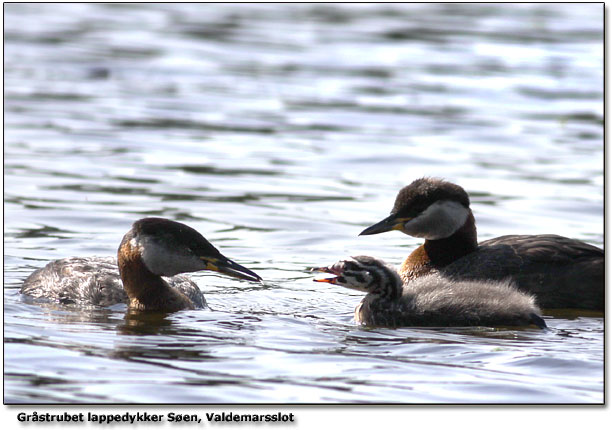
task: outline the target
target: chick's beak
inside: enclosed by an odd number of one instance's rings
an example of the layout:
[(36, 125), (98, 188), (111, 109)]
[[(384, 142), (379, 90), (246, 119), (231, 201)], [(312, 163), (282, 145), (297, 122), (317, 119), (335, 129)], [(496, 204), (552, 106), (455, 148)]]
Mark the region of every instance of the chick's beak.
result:
[(309, 269), (311, 270), (309, 271), (314, 272), (332, 273), (333, 273), (329, 267), (314, 267)]
[(262, 282), (262, 279), (254, 272), (240, 265), (220, 254), (215, 257), (208, 257), (204, 256), (200, 257), (206, 264), (206, 269), (221, 273), (241, 279), (258, 282)]
[(319, 272), (326, 273), (334, 275), (333, 277), (314, 279), (312, 280), (315, 282), (321, 282), (326, 283), (335, 284), (337, 279), (340, 274), (337, 270), (333, 270), (333, 268), (327, 267), (321, 267), (317, 268), (311, 268), (310, 270), (313, 272)]
[(369, 227), (362, 231), (359, 235), (370, 235), (377, 234), (394, 230), (402, 230), (405, 222), (409, 220), (409, 218), (398, 218), (396, 214), (393, 214), (379, 222)]
[(335, 284), (337, 279), (336, 277), (331, 277), (333, 278), (327, 278), (313, 279), (314, 282), (326, 283)]

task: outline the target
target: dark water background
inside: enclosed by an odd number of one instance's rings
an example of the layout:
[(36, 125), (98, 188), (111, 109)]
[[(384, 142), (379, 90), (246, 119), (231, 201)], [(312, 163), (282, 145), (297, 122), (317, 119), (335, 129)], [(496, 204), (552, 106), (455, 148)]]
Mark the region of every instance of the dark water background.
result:
[[(421, 241), (398, 233), (357, 238), (359, 231), (388, 214), (398, 189), (422, 175), (440, 176), (463, 185), (470, 193), (481, 240), (511, 233), (557, 233), (603, 246), (603, 12), (602, 4), (385, 4), (381, 5), (175, 4), (5, 4), (4, 271), (4, 398), (6, 402), (174, 403), (293, 402), (512, 403), (600, 403), (603, 399), (603, 319), (600, 315), (546, 314), (550, 331), (489, 329), (368, 329), (355, 326), (351, 314), (361, 295), (314, 282), (305, 267), (326, 265), (348, 255), (370, 254), (397, 264)], [(158, 320), (126, 319), (124, 305), (103, 309), (86, 309), (25, 301), (18, 292), (24, 277), (50, 260), (73, 255), (112, 255), (133, 220), (146, 216), (161, 216), (185, 222), (204, 234), (228, 256), (260, 274), (267, 282), (258, 285), (203, 273), (193, 274), (213, 310), (179, 312)]]

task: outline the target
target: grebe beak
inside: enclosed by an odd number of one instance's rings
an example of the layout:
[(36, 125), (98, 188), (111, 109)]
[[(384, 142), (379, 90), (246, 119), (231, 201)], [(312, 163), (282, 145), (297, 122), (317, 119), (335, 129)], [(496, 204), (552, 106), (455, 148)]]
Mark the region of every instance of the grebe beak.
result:
[(240, 265), (220, 254), (216, 257), (200, 256), (200, 257), (206, 264), (206, 269), (229, 275), (230, 276), (256, 282), (262, 282), (262, 278), (252, 271)]
[(330, 267), (312, 267), (308, 269), (311, 272), (320, 272), (333, 274), (334, 273), (331, 269)]
[(408, 221), (413, 218), (398, 218), (396, 214), (393, 214), (388, 217), (377, 223), (369, 227), (362, 231), (359, 235), (370, 235), (377, 234), (394, 230), (403, 230), (404, 226), (404, 223)]
[(325, 283), (336, 284), (337, 277), (333, 277), (331, 278), (327, 278), (313, 279), (313, 282), (318, 282)]
[(341, 274), (338, 270), (334, 270), (334, 268), (330, 267), (320, 267), (318, 268), (310, 268), (311, 273), (312, 272), (321, 272), (334, 275), (333, 277), (314, 279), (312, 280), (315, 282), (321, 282), (325, 283), (336, 284), (336, 282), (340, 276)]

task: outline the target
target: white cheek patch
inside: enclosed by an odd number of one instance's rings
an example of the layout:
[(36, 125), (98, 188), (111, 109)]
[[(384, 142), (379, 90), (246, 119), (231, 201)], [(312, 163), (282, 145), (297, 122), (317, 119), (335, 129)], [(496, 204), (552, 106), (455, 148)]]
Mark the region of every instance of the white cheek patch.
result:
[(420, 215), (405, 223), (403, 231), (407, 234), (416, 237), (430, 240), (434, 240), (446, 238), (453, 234), (464, 225), (469, 214), (469, 209), (457, 202), (445, 200), (435, 202), (424, 211)]
[(191, 272), (202, 270), (206, 268), (206, 263), (191, 252), (186, 248), (170, 248), (165, 246), (158, 241), (146, 237), (142, 239), (132, 239), (130, 243), (132, 246), (136, 245), (139, 249), (145, 266), (154, 274), (162, 276), (173, 276), (180, 273)]
[[(357, 291), (368, 293), (371, 289), (372, 278), (371, 275), (364, 271), (354, 271), (351, 273), (346, 272), (348, 271), (343, 271), (342, 277), (347, 281), (341, 285)], [(355, 258), (349, 258), (355, 263), (360, 266), (360, 264)]]

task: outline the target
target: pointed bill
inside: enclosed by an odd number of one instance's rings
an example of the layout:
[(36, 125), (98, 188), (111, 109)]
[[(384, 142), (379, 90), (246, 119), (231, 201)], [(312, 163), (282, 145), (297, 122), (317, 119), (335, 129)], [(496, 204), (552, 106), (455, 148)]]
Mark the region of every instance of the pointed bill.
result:
[(401, 230), (405, 222), (409, 220), (405, 218), (398, 218), (396, 214), (393, 214), (379, 222), (369, 227), (362, 231), (359, 235), (370, 235), (377, 234), (394, 230)]
[(262, 279), (254, 272), (220, 254), (216, 257), (211, 257), (203, 256), (199, 257), (206, 263), (206, 269), (214, 271), (238, 278), (256, 282), (262, 282)]

